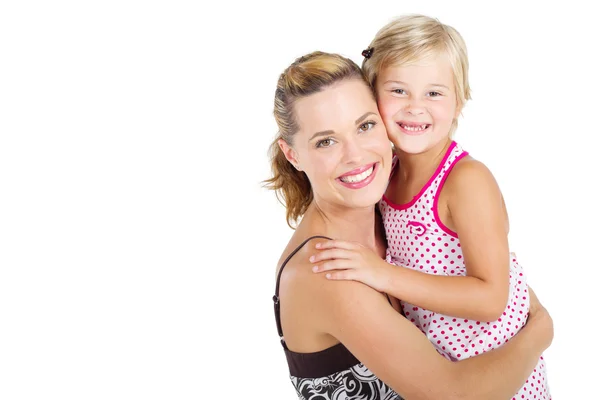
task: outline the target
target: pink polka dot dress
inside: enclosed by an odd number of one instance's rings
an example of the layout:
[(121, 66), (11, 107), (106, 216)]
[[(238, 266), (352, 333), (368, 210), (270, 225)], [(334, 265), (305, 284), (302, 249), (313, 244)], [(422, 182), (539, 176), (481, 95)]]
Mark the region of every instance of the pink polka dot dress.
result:
[[(466, 276), (466, 269), (459, 239), (456, 233), (444, 226), (437, 213), (438, 194), (455, 163), (468, 154), (455, 142), (453, 141), (438, 168), (428, 182), (409, 204), (400, 205), (394, 204), (385, 195), (379, 205), (383, 219), (388, 243), (386, 258), (390, 263), (429, 274), (451, 276)], [(478, 355), (503, 345), (521, 329), (526, 322), (529, 309), (529, 296), (524, 271), (515, 258), (511, 256), (509, 301), (502, 315), (495, 322), (483, 322), (458, 318), (433, 312), (406, 302), (401, 302), (405, 316), (421, 330), (444, 357), (456, 361)], [(542, 356), (537, 365), (525, 384), (512, 399), (551, 399), (547, 383), (545, 362)]]

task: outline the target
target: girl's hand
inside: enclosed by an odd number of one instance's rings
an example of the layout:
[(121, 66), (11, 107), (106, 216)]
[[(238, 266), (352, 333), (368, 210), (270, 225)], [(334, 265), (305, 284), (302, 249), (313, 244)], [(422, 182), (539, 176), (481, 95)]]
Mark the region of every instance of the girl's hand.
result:
[(322, 251), (310, 257), (310, 262), (316, 264), (313, 268), (313, 272), (318, 273), (326, 272), (326, 278), (333, 280), (352, 280), (361, 282), (381, 292), (386, 292), (389, 285), (394, 266), (381, 259), (374, 251), (358, 243), (336, 240), (330, 240), (325, 242), (316, 244), (316, 248)]

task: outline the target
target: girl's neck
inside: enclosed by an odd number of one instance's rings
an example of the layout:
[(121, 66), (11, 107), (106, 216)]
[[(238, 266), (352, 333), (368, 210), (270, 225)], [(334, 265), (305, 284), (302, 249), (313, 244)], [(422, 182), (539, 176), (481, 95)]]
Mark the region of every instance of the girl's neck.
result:
[(416, 154), (405, 153), (396, 146), (396, 154), (398, 158), (400, 166), (398, 172), (402, 182), (408, 182), (416, 180), (428, 179), (438, 167), (452, 143), (452, 139), (449, 138), (440, 142), (430, 149), (422, 153)]

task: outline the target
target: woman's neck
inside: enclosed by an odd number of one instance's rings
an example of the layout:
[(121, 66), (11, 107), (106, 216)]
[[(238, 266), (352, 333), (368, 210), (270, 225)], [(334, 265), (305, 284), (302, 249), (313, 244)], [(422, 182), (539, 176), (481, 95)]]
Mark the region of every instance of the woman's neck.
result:
[(372, 249), (376, 249), (379, 245), (383, 237), (381, 230), (379, 229), (380, 221), (376, 214), (374, 206), (363, 208), (339, 208), (317, 200), (314, 200), (309, 207), (303, 218), (298, 230), (302, 230), (302, 232), (296, 232), (303, 236), (312, 235), (321, 235), (340, 240), (357, 242)]

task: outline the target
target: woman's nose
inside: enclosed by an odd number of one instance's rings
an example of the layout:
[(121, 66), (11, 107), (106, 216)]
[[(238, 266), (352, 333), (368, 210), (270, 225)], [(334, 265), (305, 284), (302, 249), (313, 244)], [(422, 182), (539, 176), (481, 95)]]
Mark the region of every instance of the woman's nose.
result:
[(357, 163), (361, 161), (364, 151), (359, 142), (358, 143), (358, 138), (353, 138), (352, 140), (348, 140), (344, 145), (344, 163)]

